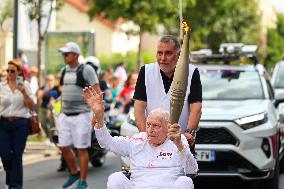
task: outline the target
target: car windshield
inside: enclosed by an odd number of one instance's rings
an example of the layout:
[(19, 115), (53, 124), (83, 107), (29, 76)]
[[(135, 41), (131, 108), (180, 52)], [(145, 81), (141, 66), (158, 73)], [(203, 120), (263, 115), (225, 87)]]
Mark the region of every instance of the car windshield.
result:
[(275, 88), (284, 88), (284, 66), (279, 66), (279, 71), (278, 69), (277, 74), (275, 80)]
[(203, 91), (203, 100), (233, 100), (256, 99), (263, 99), (264, 97), (261, 81), (258, 72), (254, 71), (245, 71), (225, 69), (200, 69), (200, 73)]

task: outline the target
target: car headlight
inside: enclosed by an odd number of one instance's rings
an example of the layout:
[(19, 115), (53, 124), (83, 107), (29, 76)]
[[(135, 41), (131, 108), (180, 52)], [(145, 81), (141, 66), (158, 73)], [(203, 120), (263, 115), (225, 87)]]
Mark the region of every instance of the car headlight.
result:
[(130, 112), (127, 119), (127, 122), (132, 125), (136, 126), (135, 121), (135, 119), (134, 112)]
[(241, 118), (235, 120), (236, 123), (245, 130), (255, 127), (262, 124), (266, 123), (268, 119), (267, 117), (267, 113), (260, 113), (258, 114), (253, 115), (249, 116), (248, 116)]

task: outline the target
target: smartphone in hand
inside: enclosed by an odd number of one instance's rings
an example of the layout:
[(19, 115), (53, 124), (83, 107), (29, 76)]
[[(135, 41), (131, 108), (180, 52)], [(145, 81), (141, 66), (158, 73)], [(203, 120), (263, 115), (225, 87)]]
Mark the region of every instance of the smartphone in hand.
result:
[(22, 76), (17, 76), (16, 80), (16, 84), (19, 85), (23, 85), (24, 84), (24, 80)]

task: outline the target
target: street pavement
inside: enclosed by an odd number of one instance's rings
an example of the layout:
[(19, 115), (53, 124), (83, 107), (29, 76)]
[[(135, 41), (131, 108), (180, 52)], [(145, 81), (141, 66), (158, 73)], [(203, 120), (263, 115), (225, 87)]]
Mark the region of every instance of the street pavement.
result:
[[(36, 142), (28, 142), (26, 148), (24, 155), (23, 160), (25, 166), (25, 170), (24, 181), (25, 189), (32, 189), (36, 188), (45, 189), (58, 189), (62, 184), (66, 178), (66, 172), (61, 173), (57, 173), (56, 170), (59, 164), (59, 151), (55, 146), (48, 143)], [(93, 168), (90, 166), (88, 182), (92, 188), (99, 189), (106, 189), (106, 180), (109, 175), (113, 172), (120, 170), (120, 161), (118, 157), (111, 153), (107, 154), (107, 159), (106, 163), (103, 167)], [(208, 188), (208, 185), (215, 186), (220, 189), (228, 188), (232, 181), (228, 180), (215, 180), (211, 181), (207, 179), (200, 182), (195, 182), (197, 189), (203, 189)], [(254, 189), (258, 189), (253, 185), (241, 184), (235, 181), (234, 188), (232, 185), (232, 189), (247, 188)], [(5, 173), (1, 169), (0, 172), (0, 189), (5, 189), (4, 183)], [(284, 174), (280, 175), (279, 189), (284, 189)]]
[[(27, 142), (26, 147), (23, 158), (23, 164), (26, 165), (33, 163), (51, 158), (58, 155), (59, 153), (59, 151), (57, 147), (53, 144), (48, 141), (49, 142)], [(4, 170), (3, 169), (2, 163), (0, 158), (0, 171)]]
[[(23, 182), (24, 184), (23, 189), (62, 189), (62, 185), (65, 181), (67, 177), (67, 171), (63, 172), (58, 172), (56, 171), (60, 163), (60, 156), (52, 156), (44, 160), (33, 163), (24, 166), (24, 178)], [(116, 171), (120, 171), (121, 165), (119, 157), (112, 153), (108, 153), (106, 157), (107, 158), (105, 164), (101, 167), (93, 167), (90, 163), (88, 173), (87, 182), (90, 188), (91, 189), (106, 189), (106, 185), (108, 176), (112, 173)], [(0, 171), (0, 189), (5, 189), (5, 173)], [(73, 189), (76, 187), (71, 187)]]

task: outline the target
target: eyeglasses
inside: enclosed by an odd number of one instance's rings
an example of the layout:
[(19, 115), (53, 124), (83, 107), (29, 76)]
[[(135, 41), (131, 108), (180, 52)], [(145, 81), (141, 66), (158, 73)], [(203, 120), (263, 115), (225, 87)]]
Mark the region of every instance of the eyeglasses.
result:
[(17, 70), (9, 69), (5, 70), (7, 71), (5, 72), (14, 74), (16, 71)]

